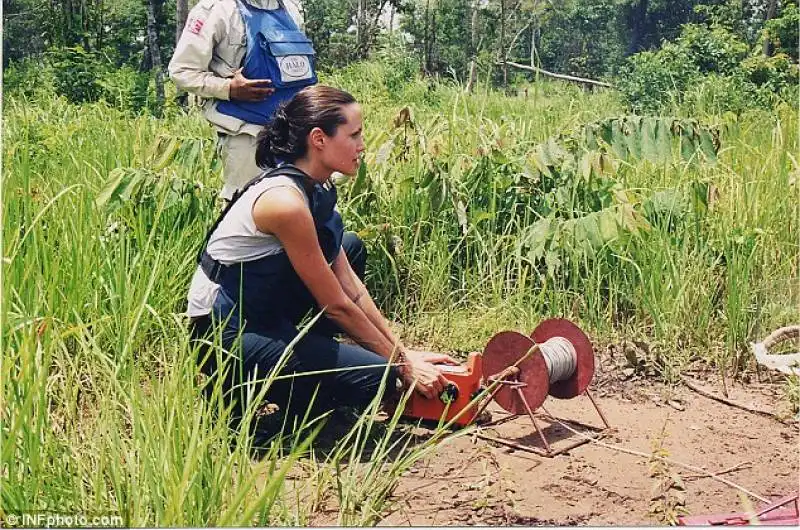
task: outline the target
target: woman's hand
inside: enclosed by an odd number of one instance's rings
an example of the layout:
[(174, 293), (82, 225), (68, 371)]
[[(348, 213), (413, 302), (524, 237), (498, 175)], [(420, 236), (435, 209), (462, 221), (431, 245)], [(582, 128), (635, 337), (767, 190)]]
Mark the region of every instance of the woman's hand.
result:
[(422, 360), (434, 364), (440, 364), (456, 365), (460, 364), (449, 355), (442, 353), (410, 349), (406, 348), (406, 353), (418, 356)]
[(429, 352), (410, 350), (406, 350), (405, 355), (406, 369), (404, 372), (404, 376), (408, 384), (415, 384), (414, 389), (429, 399), (433, 399), (440, 395), (446, 386), (448, 381), (434, 362), (441, 363), (456, 363), (448, 355)]

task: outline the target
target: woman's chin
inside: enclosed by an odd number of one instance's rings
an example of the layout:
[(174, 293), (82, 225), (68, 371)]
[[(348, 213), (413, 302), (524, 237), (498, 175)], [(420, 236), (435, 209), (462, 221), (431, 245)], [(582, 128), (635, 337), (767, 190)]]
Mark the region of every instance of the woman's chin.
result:
[(336, 186), (340, 185), (345, 183), (349, 181), (352, 176), (355, 172), (348, 174), (338, 171), (334, 171), (331, 175), (331, 179)]

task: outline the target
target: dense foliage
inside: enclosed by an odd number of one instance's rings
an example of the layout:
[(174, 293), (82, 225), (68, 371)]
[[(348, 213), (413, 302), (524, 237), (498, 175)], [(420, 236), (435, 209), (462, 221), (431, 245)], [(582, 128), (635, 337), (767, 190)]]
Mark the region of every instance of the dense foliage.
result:
[[(641, 112), (659, 112), (685, 100), (690, 103), (689, 112), (693, 111), (699, 98), (719, 112), (731, 110), (739, 112), (746, 108), (758, 106), (769, 109), (779, 98), (790, 102), (796, 99), (800, 72), (795, 61), (782, 52), (772, 56), (764, 56), (759, 49), (753, 54), (745, 43), (730, 30), (716, 23), (710, 26), (687, 24), (674, 42), (667, 42), (659, 50), (638, 53), (627, 60), (619, 76), (618, 85), (632, 107)], [(787, 17), (796, 17), (796, 9), (787, 13)]]
[[(800, 318), (798, 216), (797, 8), (795, 2), (761, 1), (428, 1), (390, 2), (305, 1), (306, 25), (320, 53), (323, 81), (352, 91), (364, 106), (367, 157), (356, 176), (340, 185), (341, 210), (349, 228), (358, 232), (369, 248), (367, 285), (386, 314), (401, 326), (403, 340), (461, 354), (480, 349), (498, 329), (532, 329), (543, 317), (562, 316), (580, 322), (597, 344), (633, 339), (647, 346), (634, 365), (673, 383), (690, 364), (714, 368), (722, 381), (753, 371), (748, 343)], [(309, 525), (321, 510), (336, 514), (338, 525), (377, 524), (398, 477), (433, 446), (437, 437), (412, 447), (393, 419), (375, 426), (370, 410), (324, 452), (311, 447), (317, 425), (264, 447), (254, 463), (251, 429), (260, 411), (251, 405), (241, 429), (230, 433), (217, 386), (204, 400), (195, 351), (188, 341), (183, 310), (198, 244), (216, 212), (220, 173), (213, 132), (196, 107), (179, 107), (172, 86), (163, 107), (157, 102), (144, 44), (145, 4), (138, 1), (4, 0), (4, 33), (2, 275), (2, 489), (0, 512), (46, 510), (120, 513), (126, 526)], [(595, 89), (502, 71), (503, 58), (567, 73), (604, 77), (617, 89)], [(156, 2), (162, 55), (170, 54), (174, 3)], [(379, 32), (381, 7), (394, 6), (403, 31)], [(797, 409), (798, 383), (786, 385)]]

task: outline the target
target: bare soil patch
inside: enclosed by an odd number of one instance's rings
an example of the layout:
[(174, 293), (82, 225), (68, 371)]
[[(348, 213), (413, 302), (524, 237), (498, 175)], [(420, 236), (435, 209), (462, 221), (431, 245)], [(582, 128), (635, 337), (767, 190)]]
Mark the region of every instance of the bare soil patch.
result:
[[(626, 525), (659, 523), (648, 516), (653, 488), (658, 479), (651, 476), (647, 459), (588, 444), (552, 459), (493, 444), (467, 434), (442, 444), (435, 453), (402, 477), (393, 497), (392, 508), (380, 525), (399, 526), (418, 525)], [(625, 381), (605, 379), (598, 373), (596, 399), (615, 432), (602, 441), (651, 455), (654, 441), (658, 439), (674, 460), (717, 472), (741, 465), (737, 470), (726, 473), (724, 477), (771, 501), (799, 489), (798, 426), (751, 413), (708, 399), (682, 386), (676, 388), (633, 377)], [(713, 479), (673, 465), (669, 471), (680, 476), (685, 488), (685, 507), (692, 515), (745, 510), (737, 490)], [(563, 401), (550, 398), (545, 405), (553, 415), (595, 425), (602, 425), (586, 397)], [(779, 408), (777, 385), (753, 383), (728, 389), (732, 397), (760, 408)], [(521, 418), (512, 423), (496, 427), (497, 434), (530, 443), (535, 441), (529, 420)], [(547, 429), (549, 436), (570, 440), (575, 435), (555, 424)], [(712, 384), (707, 384), (710, 391), (719, 392)]]

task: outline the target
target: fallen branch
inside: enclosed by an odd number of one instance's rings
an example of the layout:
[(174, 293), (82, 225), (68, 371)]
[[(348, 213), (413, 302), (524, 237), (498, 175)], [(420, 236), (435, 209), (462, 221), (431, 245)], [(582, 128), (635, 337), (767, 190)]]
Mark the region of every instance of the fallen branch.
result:
[[(748, 461), (745, 461), (740, 463), (715, 473), (716, 477), (717, 476), (725, 474), (744, 469), (747, 469), (751, 467), (752, 462)], [(705, 475), (701, 475), (690, 475), (683, 477), (684, 480), (688, 480), (704, 478), (710, 478)]]
[(751, 413), (765, 416), (782, 423), (786, 424), (787, 422), (771, 412), (762, 409), (754, 408), (707, 391), (696, 385), (685, 377), (681, 376), (682, 382), (690, 389), (705, 397)]
[(535, 72), (550, 77), (563, 80), (568, 81), (591, 85), (600, 86), (608, 88), (615, 88), (614, 86), (608, 83), (591, 79), (555, 73), (543, 69), (509, 61), (504, 62), (506, 63), (500, 62), (497, 64), (506, 64), (521, 69)]

